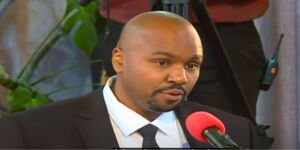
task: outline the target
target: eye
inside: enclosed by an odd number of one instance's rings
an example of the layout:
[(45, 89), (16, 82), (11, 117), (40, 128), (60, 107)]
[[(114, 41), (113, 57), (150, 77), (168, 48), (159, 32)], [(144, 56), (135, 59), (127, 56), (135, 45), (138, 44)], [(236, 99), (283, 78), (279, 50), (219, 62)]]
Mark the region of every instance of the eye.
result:
[(198, 69), (200, 65), (199, 64), (199, 63), (192, 62), (194, 63), (189, 63), (185, 65), (185, 68), (189, 70), (193, 70)]
[(169, 63), (165, 60), (157, 60), (156, 63), (160, 66), (167, 66), (168, 64)]

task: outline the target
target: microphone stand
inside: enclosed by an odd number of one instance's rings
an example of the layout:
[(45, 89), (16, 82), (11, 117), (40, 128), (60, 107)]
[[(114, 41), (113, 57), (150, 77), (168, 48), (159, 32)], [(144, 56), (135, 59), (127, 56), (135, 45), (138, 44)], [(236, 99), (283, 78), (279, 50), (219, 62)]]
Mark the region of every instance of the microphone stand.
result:
[(179, 15), (187, 19), (188, 19), (188, 8), (190, 0), (151, 0), (151, 10), (162, 10), (174, 13)]

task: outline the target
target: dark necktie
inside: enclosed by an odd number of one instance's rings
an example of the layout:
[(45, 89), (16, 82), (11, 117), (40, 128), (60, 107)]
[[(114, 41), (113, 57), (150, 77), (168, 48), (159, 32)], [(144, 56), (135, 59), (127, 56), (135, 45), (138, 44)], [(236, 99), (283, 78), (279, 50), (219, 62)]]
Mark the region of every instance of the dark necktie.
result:
[(142, 135), (143, 139), (142, 149), (143, 148), (159, 148), (158, 144), (156, 143), (155, 136), (158, 130), (159, 129), (155, 126), (151, 124), (147, 124), (149, 125), (146, 125), (138, 130), (138, 132)]

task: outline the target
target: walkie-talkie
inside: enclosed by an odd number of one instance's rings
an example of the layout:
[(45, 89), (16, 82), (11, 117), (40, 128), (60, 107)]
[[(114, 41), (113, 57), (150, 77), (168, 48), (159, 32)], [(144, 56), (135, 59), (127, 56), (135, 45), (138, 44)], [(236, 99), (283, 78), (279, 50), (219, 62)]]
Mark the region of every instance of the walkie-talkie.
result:
[(279, 67), (277, 59), (281, 43), (284, 36), (284, 34), (281, 34), (280, 37), (279, 41), (276, 48), (272, 58), (268, 59), (267, 63), (266, 64), (264, 75), (263, 80), (262, 78), (261, 87), (260, 85), (261, 90), (267, 90), (271, 87), (272, 83), (276, 76), (278, 71)]

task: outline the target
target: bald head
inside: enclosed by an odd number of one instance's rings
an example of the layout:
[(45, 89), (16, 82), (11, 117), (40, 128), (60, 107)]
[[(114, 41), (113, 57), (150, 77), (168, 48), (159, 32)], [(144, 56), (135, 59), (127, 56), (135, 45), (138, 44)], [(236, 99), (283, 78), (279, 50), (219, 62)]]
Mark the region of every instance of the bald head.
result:
[(155, 25), (170, 24), (178, 24), (187, 25), (191, 25), (187, 20), (176, 14), (164, 11), (152, 11), (150, 12), (143, 13), (139, 15), (138, 15), (133, 18), (126, 24), (124, 29), (126, 29), (126, 27), (134, 26), (147, 27)]
[[(179, 50), (188, 52), (190, 50), (194, 50), (201, 55), (202, 60), (202, 46), (200, 38), (197, 32), (191, 23), (182, 17), (176, 14), (164, 11), (153, 11), (140, 14), (136, 16), (127, 22), (123, 28), (118, 43), (116, 47), (113, 51), (113, 57), (116, 51), (121, 50), (124, 55), (122, 53), (122, 58), (127, 59), (134, 59), (138, 56), (132, 54), (149, 52), (155, 50), (164, 51), (166, 50), (175, 52), (175, 50)], [(113, 66), (118, 75), (118, 70), (114, 65), (115, 63), (113, 58)]]
[(141, 32), (145, 33), (149, 32), (153, 33), (154, 32), (159, 32), (157, 33), (164, 32), (177, 32), (183, 30), (183, 28), (190, 30), (196, 33), (197, 34), (195, 29), (193, 27), (190, 22), (180, 16), (176, 14), (164, 11), (152, 11), (150, 12), (143, 13), (139, 15), (138, 15), (133, 18), (128, 22), (127, 22), (122, 31), (119, 39), (118, 46), (122, 46), (126, 43), (133, 38), (138, 38), (134, 36), (140, 36)]

